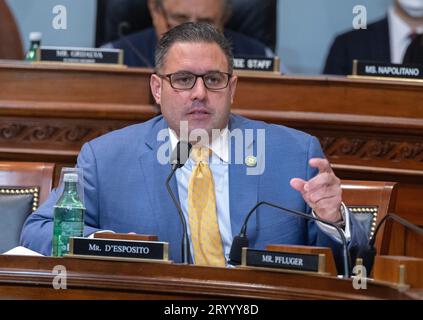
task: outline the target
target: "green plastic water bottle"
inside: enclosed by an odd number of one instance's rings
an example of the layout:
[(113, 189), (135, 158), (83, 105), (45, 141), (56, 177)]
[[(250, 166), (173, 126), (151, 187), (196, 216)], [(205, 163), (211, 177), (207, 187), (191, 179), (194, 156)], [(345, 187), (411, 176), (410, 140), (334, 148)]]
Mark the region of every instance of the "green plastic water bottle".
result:
[(25, 60), (30, 61), (35, 61), (36, 59), (36, 54), (37, 48), (41, 46), (41, 40), (42, 36), (41, 32), (31, 32), (29, 36), (30, 44), (30, 46), (28, 51), (25, 57)]
[(84, 217), (85, 208), (78, 195), (77, 189), (78, 179), (78, 173), (65, 173), (63, 178), (64, 184), (64, 190), (54, 207), (54, 228), (53, 232), (52, 255), (55, 256), (62, 256), (67, 253), (69, 253), (69, 237), (83, 237)]

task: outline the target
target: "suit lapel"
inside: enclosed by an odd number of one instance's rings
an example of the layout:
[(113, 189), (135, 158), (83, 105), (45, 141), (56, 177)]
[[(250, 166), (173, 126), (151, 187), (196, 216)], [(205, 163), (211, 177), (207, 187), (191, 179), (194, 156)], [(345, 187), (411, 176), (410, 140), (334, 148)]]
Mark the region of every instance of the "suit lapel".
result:
[[(242, 163), (237, 164), (235, 155), (236, 151), (235, 143), (235, 139), (231, 139), (231, 147), (230, 152), (231, 155), (229, 169), (229, 188), (230, 210), (232, 235), (234, 236), (239, 234), (242, 225), (248, 212), (257, 204), (258, 194), (259, 175), (247, 175), (247, 166), (244, 160), (249, 155), (253, 155), (256, 142), (256, 138), (254, 137), (253, 141), (245, 141), (245, 129), (253, 129), (251, 128), (246, 128), (242, 122), (242, 118), (231, 116), (229, 126), (230, 131), (234, 133), (234, 130), (242, 130), (244, 141)], [(248, 223), (247, 232), (249, 240), (256, 238), (256, 216), (254, 213)]]
[[(167, 130), (167, 123), (161, 118), (153, 127), (146, 136), (145, 144), (141, 146), (139, 154), (139, 162), (146, 186), (145, 190), (148, 194), (152, 210), (152, 214), (156, 217), (159, 240), (169, 242), (169, 251), (172, 259), (178, 261), (181, 259), (179, 250), (182, 236), (182, 228), (178, 212), (173, 203), (170, 196), (167, 192), (165, 183), (167, 178), (171, 171), (170, 164), (161, 164), (158, 160), (157, 155), (165, 150), (169, 150), (170, 141), (168, 136), (166, 141), (158, 141), (158, 135), (161, 130)], [(178, 200), (178, 195), (175, 176), (170, 183), (171, 188), (174, 193)]]
[(370, 44), (370, 48), (374, 49), (373, 55), (373, 59), (377, 61), (391, 61), (391, 56), (390, 41), (389, 30), (388, 17), (375, 24), (374, 29), (372, 41), (374, 42), (374, 44)]

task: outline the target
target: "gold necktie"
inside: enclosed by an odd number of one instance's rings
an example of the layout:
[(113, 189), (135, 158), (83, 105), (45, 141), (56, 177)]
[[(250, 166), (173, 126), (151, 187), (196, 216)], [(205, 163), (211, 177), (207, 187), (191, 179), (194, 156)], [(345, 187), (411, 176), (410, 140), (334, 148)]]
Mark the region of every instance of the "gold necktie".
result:
[(188, 206), (190, 230), (194, 253), (195, 264), (213, 266), (225, 266), (225, 260), (223, 252), (222, 241), (217, 220), (216, 207), (216, 201), (213, 177), (208, 164), (208, 160), (210, 153), (210, 149), (194, 147), (191, 153), (191, 158), (197, 163), (190, 177), (188, 193)]

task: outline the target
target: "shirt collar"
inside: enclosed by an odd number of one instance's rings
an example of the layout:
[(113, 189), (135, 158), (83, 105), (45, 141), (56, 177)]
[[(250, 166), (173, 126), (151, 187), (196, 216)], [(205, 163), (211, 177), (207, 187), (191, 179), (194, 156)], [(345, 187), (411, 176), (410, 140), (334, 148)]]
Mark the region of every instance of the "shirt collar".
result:
[(396, 43), (407, 40), (409, 36), (412, 32), (413, 31), (405, 21), (397, 14), (395, 9), (394, 6), (391, 6), (388, 11), (388, 17), (390, 29), (390, 33), (395, 35), (394, 38)]
[(417, 33), (423, 33), (423, 24), (419, 26), (416, 30), (411, 29), (409, 26), (397, 13), (394, 7), (395, 6), (391, 6), (388, 11), (388, 17), (390, 28), (390, 30), (395, 30), (395, 33), (399, 41), (403, 41), (408, 39), (409, 36), (413, 31)]
[(408, 46), (411, 42), (410, 36), (412, 32), (423, 33), (423, 25), (414, 30), (399, 16), (393, 5), (388, 10), (389, 37), (390, 41), (391, 62), (396, 63), (401, 63), (406, 50)]
[[(229, 133), (228, 126), (225, 127), (225, 128), (221, 130), (219, 135), (212, 141), (210, 148), (212, 151), (218, 158), (225, 163), (229, 163), (229, 148), (228, 146), (229, 142), (228, 137), (229, 139)], [(169, 127), (169, 135), (172, 149), (173, 151), (179, 141), (179, 139), (175, 132), (171, 129)]]

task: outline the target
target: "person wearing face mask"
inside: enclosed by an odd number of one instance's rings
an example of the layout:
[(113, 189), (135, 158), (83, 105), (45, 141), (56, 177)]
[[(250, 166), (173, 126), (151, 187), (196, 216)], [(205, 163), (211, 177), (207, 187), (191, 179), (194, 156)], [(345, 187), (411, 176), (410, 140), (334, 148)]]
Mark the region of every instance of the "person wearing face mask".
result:
[(353, 30), (342, 34), (336, 37), (329, 51), (323, 73), (325, 74), (348, 75), (352, 73), (352, 63), (354, 59), (361, 60), (367, 60), (381, 62), (387, 62), (401, 64), (423, 64), (423, 0), (395, 0), (388, 10), (386, 17), (374, 23), (368, 25), (366, 29)]

